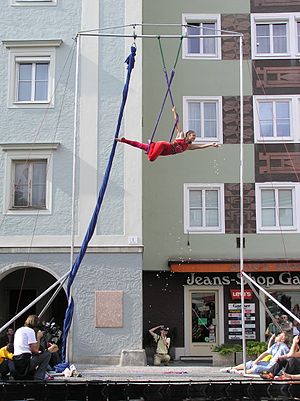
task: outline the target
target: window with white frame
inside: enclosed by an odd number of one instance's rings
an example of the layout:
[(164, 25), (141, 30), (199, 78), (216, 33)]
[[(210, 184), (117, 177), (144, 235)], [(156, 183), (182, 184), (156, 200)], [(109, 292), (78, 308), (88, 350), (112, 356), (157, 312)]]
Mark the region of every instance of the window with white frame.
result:
[(297, 45), (296, 53), (300, 53), (300, 22), (298, 21), (296, 21), (297, 29), (297, 37), (296, 41)]
[(47, 5), (45, 6), (51, 5), (55, 5), (57, 4), (57, 0), (11, 0), (11, 5), (16, 6), (42, 6)]
[(183, 14), (183, 34), (190, 36), (183, 44), (183, 58), (205, 58), (209, 59), (214, 58), (219, 59), (221, 58), (220, 45), (220, 38), (211, 36), (218, 35), (220, 32), (220, 15), (190, 14)]
[(299, 223), (297, 222), (296, 207), (297, 203), (296, 199), (299, 198), (299, 184), (288, 183), (266, 183), (262, 184), (256, 184), (256, 203), (257, 225), (257, 232), (263, 232), (286, 231), (299, 230)]
[(251, 14), (251, 20), (252, 52), (252, 58), (293, 58), (300, 53), (300, 27), (299, 23), (300, 17), (299, 13), (284, 13), (266, 14)]
[(299, 113), (299, 96), (293, 95), (290, 96), (285, 95), (281, 96), (254, 96), (253, 101), (255, 142), (272, 142), (276, 141), (281, 142), (299, 141), (299, 134), (295, 131), (297, 116)]
[(23, 41), (4, 41), (3, 43), (9, 51), (9, 77), (8, 100), (8, 106), (12, 108), (35, 108), (54, 107), (55, 69), (55, 48), (59, 46), (63, 42), (60, 40), (54, 40), (52, 41), (31, 41), (30, 43)]
[(183, 122), (185, 130), (192, 130), (196, 132), (198, 142), (199, 141), (204, 141), (221, 142), (222, 134), (222, 97), (197, 97), (183, 97)]
[(53, 151), (60, 145), (56, 143), (50, 143), (48, 144), (1, 144), (0, 146), (6, 154), (6, 166), (5, 197), (5, 212), (8, 214), (23, 213), (27, 214), (38, 213), (51, 213), (52, 183), (53, 157)]
[(49, 70), (50, 58), (43, 58), (39, 60), (32, 61), (27, 58), (16, 58), (16, 102), (49, 102)]
[(184, 184), (184, 233), (213, 232), (224, 232), (224, 188), (223, 184)]

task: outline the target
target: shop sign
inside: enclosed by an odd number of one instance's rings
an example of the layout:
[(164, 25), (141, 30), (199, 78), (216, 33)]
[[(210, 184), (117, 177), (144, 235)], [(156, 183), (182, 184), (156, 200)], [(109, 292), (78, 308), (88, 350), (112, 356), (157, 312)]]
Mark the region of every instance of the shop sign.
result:
[[(230, 289), (231, 296), (232, 300), (241, 299), (241, 290), (239, 289)], [(253, 291), (251, 289), (248, 289), (244, 290), (244, 299), (246, 299), (251, 300), (253, 295)]]
[[(240, 273), (237, 273), (236, 276), (232, 277), (228, 275), (221, 275), (213, 276), (201, 275), (194, 273), (190, 273), (190, 275), (186, 280), (187, 285), (210, 286), (233, 285), (241, 285)], [(276, 284), (287, 285), (300, 285), (300, 275), (295, 273), (289, 272), (283, 272), (279, 274), (277, 280), (275, 276), (266, 275), (268, 276), (262, 275), (254, 276), (250, 273), (246, 273), (259, 285), (265, 287), (270, 287)]]
[[(228, 303), (228, 333), (229, 331), (228, 338), (230, 340), (238, 340), (242, 339), (242, 307), (241, 303)], [(255, 303), (244, 303), (245, 329), (245, 338), (254, 340), (256, 338), (255, 321)]]

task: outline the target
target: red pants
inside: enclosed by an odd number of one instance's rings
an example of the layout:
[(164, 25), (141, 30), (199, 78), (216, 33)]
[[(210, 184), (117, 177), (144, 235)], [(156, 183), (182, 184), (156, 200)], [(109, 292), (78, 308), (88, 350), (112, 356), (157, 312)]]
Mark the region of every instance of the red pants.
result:
[(151, 142), (149, 145), (135, 141), (129, 140), (125, 138), (122, 138), (121, 142), (123, 142), (132, 146), (143, 150), (147, 152), (148, 150), (148, 160), (152, 162), (156, 160), (158, 156), (165, 156), (172, 155), (174, 152), (171, 143), (163, 141), (155, 142)]

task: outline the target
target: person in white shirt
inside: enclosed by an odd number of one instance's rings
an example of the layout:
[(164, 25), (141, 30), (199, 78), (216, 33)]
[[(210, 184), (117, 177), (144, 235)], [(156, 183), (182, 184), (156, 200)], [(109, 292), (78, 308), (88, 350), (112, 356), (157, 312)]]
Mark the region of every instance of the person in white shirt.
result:
[(49, 344), (48, 349), (44, 352), (40, 352), (40, 341), (43, 336), (44, 332), (39, 330), (38, 329), (41, 323), (39, 317), (36, 315), (30, 315), (26, 320), (24, 326), (16, 330), (14, 340), (14, 355), (13, 359), (15, 366), (15, 378), (21, 379), (22, 378), (27, 378), (31, 376), (36, 380), (45, 380), (46, 372), (49, 361), (51, 357), (51, 353), (59, 351), (56, 344)]

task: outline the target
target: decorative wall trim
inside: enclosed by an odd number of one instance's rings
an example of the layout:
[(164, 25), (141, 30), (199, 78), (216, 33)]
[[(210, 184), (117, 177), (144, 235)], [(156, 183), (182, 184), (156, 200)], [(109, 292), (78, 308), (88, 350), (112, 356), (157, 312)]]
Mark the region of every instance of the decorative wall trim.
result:
[(293, 145), (289, 144), (263, 144), (255, 146), (255, 154), (256, 182), (273, 181), (289, 181), (298, 182), (300, 174), (300, 144)]
[[(221, 26), (223, 30), (233, 31), (242, 33), (244, 35), (243, 40), (243, 59), (250, 59), (251, 51), (251, 27), (250, 18), (249, 14), (221, 14)], [(222, 60), (238, 60), (240, 56), (239, 53), (239, 38), (235, 37), (227, 37), (222, 39)]]
[[(225, 189), (224, 193), (225, 197), (225, 233), (232, 234), (238, 234), (240, 229), (240, 190), (238, 182), (233, 184), (225, 184)], [(244, 193), (244, 234), (256, 233), (256, 224), (255, 201), (255, 188), (254, 183), (248, 183), (243, 185)]]

